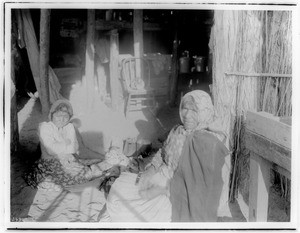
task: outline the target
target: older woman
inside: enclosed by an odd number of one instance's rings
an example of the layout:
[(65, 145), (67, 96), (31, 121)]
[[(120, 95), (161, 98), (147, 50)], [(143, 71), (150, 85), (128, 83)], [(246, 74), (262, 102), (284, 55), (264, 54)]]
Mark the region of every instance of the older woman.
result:
[[(65, 98), (57, 101), (51, 106), (48, 122), (42, 122), (39, 126), (39, 136), (41, 148), (41, 157), (29, 172), (24, 177), (27, 183), (33, 187), (58, 191), (71, 185), (84, 183), (101, 176), (103, 172), (111, 168), (114, 164), (109, 163), (107, 160), (103, 161), (105, 156), (84, 148), (83, 152), (97, 154), (93, 156), (100, 158), (91, 160), (87, 159), (79, 159), (79, 145), (77, 135), (74, 126), (70, 121), (73, 114), (73, 110), (71, 104)], [(116, 155), (116, 152), (110, 152), (111, 156)]]
[(132, 222), (141, 221), (151, 221), (155, 222), (164, 221), (194, 221), (198, 222), (205, 221), (217, 221), (217, 211), (223, 183), (221, 172), (225, 157), (228, 152), (226, 148), (220, 139), (224, 139), (224, 134), (220, 131), (216, 131), (214, 110), (210, 96), (205, 92), (198, 90), (187, 93), (182, 99), (180, 106), (180, 117), (183, 124), (175, 126), (170, 132), (163, 146), (154, 156), (151, 163), (147, 166), (146, 171), (136, 174), (124, 171), (112, 186), (107, 199), (107, 213), (111, 221), (128, 221)]

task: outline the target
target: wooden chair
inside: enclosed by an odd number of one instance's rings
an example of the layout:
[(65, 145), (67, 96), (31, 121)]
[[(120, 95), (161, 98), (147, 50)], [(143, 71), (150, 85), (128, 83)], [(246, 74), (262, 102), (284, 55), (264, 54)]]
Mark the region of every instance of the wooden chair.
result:
[(125, 103), (125, 115), (126, 117), (129, 111), (139, 110), (144, 108), (153, 107), (153, 109), (156, 105), (155, 96), (155, 90), (151, 87), (151, 83), (150, 68), (149, 61), (143, 58), (130, 57), (132, 58), (126, 58), (122, 60), (122, 80), (124, 88), (127, 94), (127, 97)]

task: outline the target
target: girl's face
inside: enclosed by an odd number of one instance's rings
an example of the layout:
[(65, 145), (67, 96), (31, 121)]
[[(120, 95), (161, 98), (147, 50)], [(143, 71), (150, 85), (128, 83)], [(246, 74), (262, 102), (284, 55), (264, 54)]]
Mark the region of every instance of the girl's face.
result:
[(68, 113), (69, 112), (62, 111), (60, 110), (54, 113), (53, 112), (52, 121), (58, 128), (61, 128), (65, 126), (69, 121), (70, 117)]
[(198, 125), (198, 113), (196, 108), (194, 104), (190, 101), (183, 103), (183, 104), (181, 108), (181, 112), (182, 122), (186, 130), (191, 130), (195, 129)]

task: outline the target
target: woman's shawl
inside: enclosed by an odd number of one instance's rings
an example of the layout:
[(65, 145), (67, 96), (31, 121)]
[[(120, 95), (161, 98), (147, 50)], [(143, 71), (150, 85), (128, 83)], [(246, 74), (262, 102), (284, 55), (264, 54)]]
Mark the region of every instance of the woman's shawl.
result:
[(171, 181), (170, 187), (172, 208), (172, 222), (189, 222), (193, 221), (198, 222), (212, 222), (217, 220), (217, 211), (223, 185), (222, 174), (222, 167), (225, 161), (224, 159), (228, 152), (225, 146), (212, 134), (203, 130), (198, 130), (187, 137), (179, 162), (178, 167)]

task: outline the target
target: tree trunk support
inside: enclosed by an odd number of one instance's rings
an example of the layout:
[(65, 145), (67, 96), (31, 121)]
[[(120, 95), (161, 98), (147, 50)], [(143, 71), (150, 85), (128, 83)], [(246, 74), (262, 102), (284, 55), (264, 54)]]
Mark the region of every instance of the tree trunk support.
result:
[[(134, 36), (134, 56), (137, 58), (143, 58), (144, 53), (143, 36), (143, 10), (134, 10), (133, 24)], [(143, 64), (140, 59), (137, 59), (136, 62), (136, 75), (137, 79), (138, 79), (142, 78), (143, 68), (142, 66)]]
[(119, 79), (119, 53), (119, 48), (118, 31), (116, 30), (112, 30), (110, 36), (110, 79), (111, 97), (111, 101), (113, 110), (117, 110), (118, 106), (118, 97), (119, 83), (118, 79)]
[(40, 54), (39, 58), (40, 66), (40, 89), (39, 96), (42, 106), (42, 113), (44, 117), (47, 117), (50, 109), (49, 85), (49, 58), (50, 36), (50, 16), (51, 10), (47, 9), (41, 9), (40, 24)]
[(86, 100), (87, 107), (90, 111), (92, 109), (94, 98), (94, 76), (95, 76), (94, 72), (95, 44), (95, 10), (91, 10), (89, 9), (87, 13), (87, 29), (86, 50), (86, 56), (85, 74), (83, 77), (83, 85), (86, 89), (86, 95), (87, 93)]

